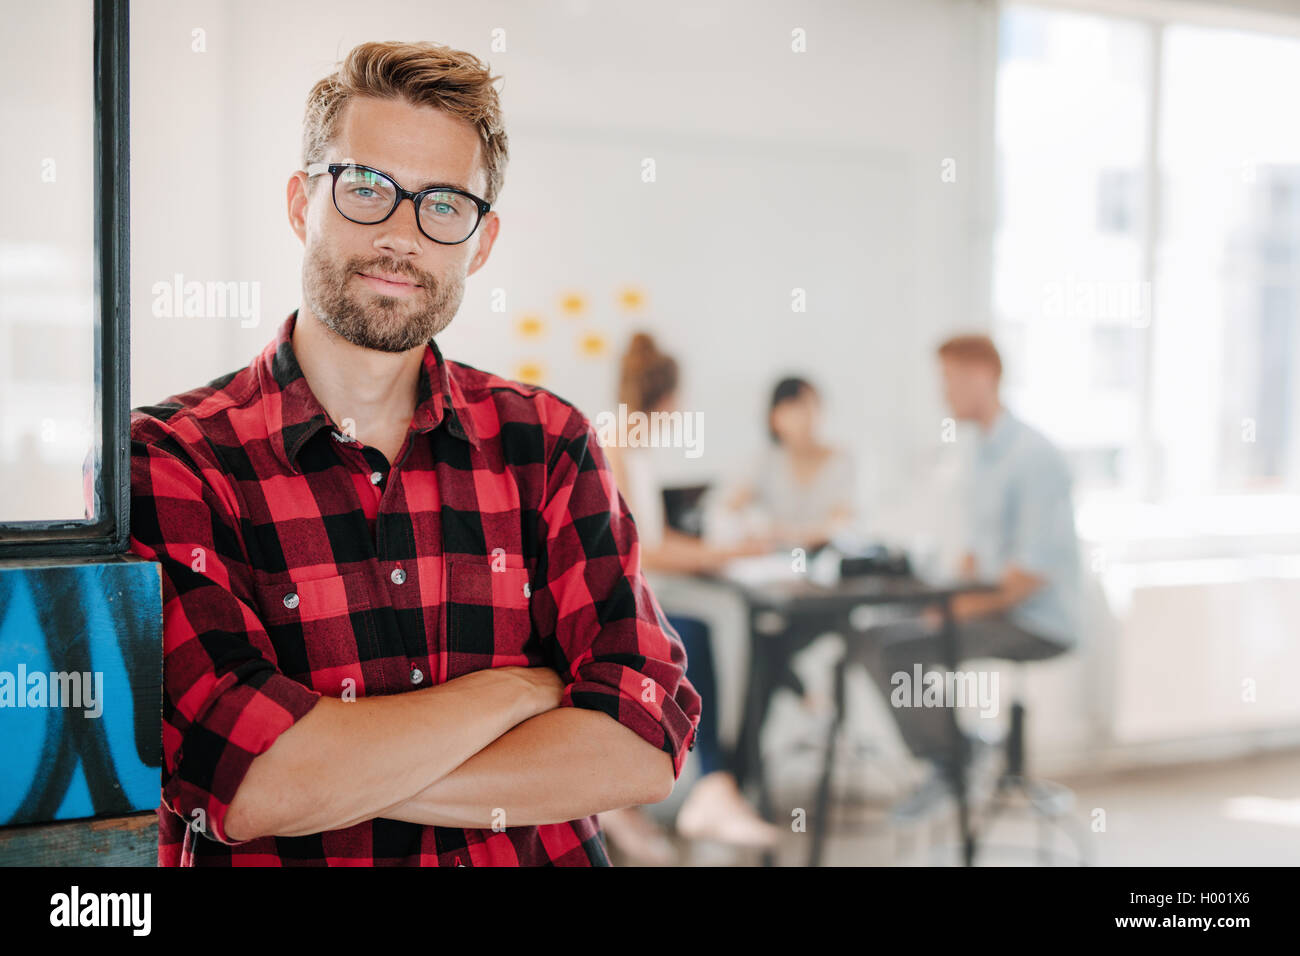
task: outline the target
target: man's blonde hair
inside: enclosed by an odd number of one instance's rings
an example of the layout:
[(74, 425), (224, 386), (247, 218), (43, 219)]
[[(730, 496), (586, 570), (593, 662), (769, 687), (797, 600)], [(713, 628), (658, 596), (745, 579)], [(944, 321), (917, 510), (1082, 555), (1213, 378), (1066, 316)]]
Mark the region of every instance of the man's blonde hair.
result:
[(335, 135), (342, 109), (352, 97), (367, 96), (382, 99), (403, 99), (413, 104), (434, 106), (466, 120), (477, 128), (483, 148), (483, 162), (487, 185), (483, 199), (494, 204), (501, 189), (508, 157), (508, 143), (497, 91), (487, 65), (472, 54), (429, 42), (367, 42), (354, 47), (333, 73), (317, 82), (308, 96), (304, 120), (302, 153), (303, 167), (324, 160), (326, 150)]

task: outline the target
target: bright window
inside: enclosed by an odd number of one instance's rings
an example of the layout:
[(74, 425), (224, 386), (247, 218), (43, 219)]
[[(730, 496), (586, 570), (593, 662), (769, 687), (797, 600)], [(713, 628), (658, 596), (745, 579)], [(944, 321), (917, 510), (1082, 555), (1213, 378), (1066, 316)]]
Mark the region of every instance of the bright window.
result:
[(1001, 15), (996, 105), (998, 208), (993, 270), (994, 331), (1009, 355), (1008, 401), (1067, 450), (1075, 467), (1080, 496), (1150, 502), (1300, 490), (1300, 331), (1300, 125), (1289, 121), (1300, 84), (1300, 39), (1016, 5), (1005, 7)]

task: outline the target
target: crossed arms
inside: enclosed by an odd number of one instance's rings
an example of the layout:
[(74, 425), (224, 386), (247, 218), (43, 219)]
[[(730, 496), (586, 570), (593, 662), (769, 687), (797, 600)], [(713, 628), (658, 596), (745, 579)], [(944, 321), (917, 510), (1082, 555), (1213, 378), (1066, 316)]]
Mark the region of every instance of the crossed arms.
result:
[(551, 668), (507, 667), (475, 672), (426, 690), (346, 702), (325, 696), (251, 765), (226, 814), (225, 829), (230, 840), (241, 841), (269, 835), (294, 836), (347, 827), (378, 816), (426, 825), (486, 828), (504, 811), (504, 821), (513, 826), (562, 822), (632, 804), (659, 802), (670, 794), (675, 777), (672, 758), (603, 712), (559, 705), (564, 683)]

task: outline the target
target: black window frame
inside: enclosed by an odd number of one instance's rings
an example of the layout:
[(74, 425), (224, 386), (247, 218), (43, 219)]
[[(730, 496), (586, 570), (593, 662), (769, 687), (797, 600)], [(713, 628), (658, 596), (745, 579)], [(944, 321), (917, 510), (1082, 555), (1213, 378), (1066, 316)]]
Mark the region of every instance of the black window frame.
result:
[(129, 550), (130, 480), (129, 418), (130, 412), (129, 123), (129, 0), (94, 0), (94, 140), (94, 331), (95, 419), (99, 427), (88, 457), (94, 468), (93, 494), (96, 506), (94, 519), (0, 522), (0, 558), (114, 555)]

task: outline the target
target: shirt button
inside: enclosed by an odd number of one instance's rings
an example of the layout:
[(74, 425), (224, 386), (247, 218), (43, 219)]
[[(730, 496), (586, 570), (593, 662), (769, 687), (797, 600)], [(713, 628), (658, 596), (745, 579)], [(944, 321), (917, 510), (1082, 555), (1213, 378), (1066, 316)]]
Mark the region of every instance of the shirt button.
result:
[(399, 585), (403, 584), (406, 579), (406, 572), (399, 567), (394, 569), (391, 573), (390, 577), (393, 583)]
[(418, 684), (422, 682), (424, 676), (422, 670), (415, 666), (411, 671), (411, 682), (414, 684)]
[(290, 592), (284, 596), (283, 601), (284, 606), (289, 609), (295, 609), (299, 604), (299, 595), (295, 592)]
[(369, 478), (372, 484), (377, 485), (383, 480), (383, 475), (380, 471), (375, 471), (370, 474)]
[(529, 582), (525, 582), (523, 585), (523, 593), (526, 599), (531, 596), (531, 588)]

